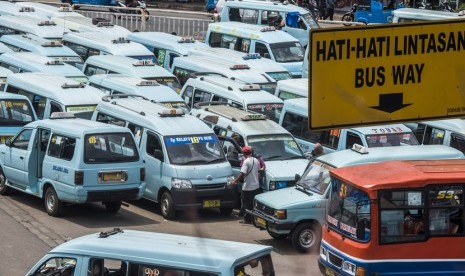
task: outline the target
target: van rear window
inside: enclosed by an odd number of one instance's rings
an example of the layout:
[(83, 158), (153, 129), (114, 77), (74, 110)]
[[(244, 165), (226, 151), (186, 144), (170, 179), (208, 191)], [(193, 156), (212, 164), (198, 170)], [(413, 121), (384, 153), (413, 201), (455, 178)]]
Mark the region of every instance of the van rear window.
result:
[(15, 125), (16, 126), (21, 126), (33, 121), (34, 119), (31, 106), (28, 101), (15, 99), (16, 100), (0, 100), (0, 125), (7, 126)]
[(140, 160), (132, 135), (129, 133), (101, 133), (97, 134), (91, 134), (85, 135), (85, 142), (84, 163), (97, 163), (120, 162), (132, 162)]

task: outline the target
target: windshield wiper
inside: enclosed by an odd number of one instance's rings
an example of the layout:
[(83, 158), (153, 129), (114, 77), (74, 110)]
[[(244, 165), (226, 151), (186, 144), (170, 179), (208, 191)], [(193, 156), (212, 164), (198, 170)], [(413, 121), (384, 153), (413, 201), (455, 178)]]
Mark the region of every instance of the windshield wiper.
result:
[(209, 164), (219, 161), (225, 161), (225, 158), (215, 158), (217, 159), (213, 159), (205, 162), (205, 164)]
[(308, 195), (310, 196), (313, 195), (310, 191), (310, 187), (309, 189), (305, 184), (301, 183), (299, 183), (296, 185), (296, 189), (303, 192)]
[(203, 164), (207, 162), (204, 160), (200, 160), (196, 159), (198, 160), (192, 160), (182, 163), (183, 165), (194, 164)]
[(294, 156), (292, 156), (284, 158), (283, 160), (299, 159), (305, 159), (305, 157), (296, 155)]
[(277, 155), (273, 156), (271, 156), (266, 158), (265, 160), (269, 160), (276, 159), (281, 157), (283, 156)]

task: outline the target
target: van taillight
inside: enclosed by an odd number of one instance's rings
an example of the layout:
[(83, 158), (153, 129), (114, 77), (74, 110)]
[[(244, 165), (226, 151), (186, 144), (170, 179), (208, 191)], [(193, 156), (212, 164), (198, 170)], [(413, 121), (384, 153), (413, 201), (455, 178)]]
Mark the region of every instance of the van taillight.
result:
[(83, 185), (84, 172), (82, 171), (75, 171), (74, 180), (75, 185)]
[(140, 171), (140, 181), (145, 181), (145, 168), (141, 168)]

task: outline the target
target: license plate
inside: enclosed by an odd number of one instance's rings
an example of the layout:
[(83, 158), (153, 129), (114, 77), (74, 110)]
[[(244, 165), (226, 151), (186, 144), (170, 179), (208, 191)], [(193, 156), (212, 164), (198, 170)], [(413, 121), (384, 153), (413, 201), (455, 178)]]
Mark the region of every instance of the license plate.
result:
[(220, 207), (221, 202), (219, 201), (221, 200), (207, 200), (203, 201), (203, 208), (209, 208)]
[(261, 227), (266, 228), (266, 221), (263, 219), (259, 217), (255, 217), (255, 220), (257, 224)]
[(122, 172), (106, 172), (100, 173), (99, 178), (99, 182), (122, 182), (127, 180), (127, 175), (126, 173), (121, 171)]
[(328, 276), (335, 276), (335, 275), (334, 271), (328, 268), (325, 268), (325, 275)]

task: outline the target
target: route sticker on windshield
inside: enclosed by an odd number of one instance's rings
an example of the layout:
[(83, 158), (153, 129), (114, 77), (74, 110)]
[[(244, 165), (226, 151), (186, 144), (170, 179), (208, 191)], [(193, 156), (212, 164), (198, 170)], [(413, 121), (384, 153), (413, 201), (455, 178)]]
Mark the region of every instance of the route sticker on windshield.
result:
[(297, 148), (297, 146), (296, 142), (292, 141), (289, 142), (290, 147), (295, 148)]
[(62, 140), (62, 137), (61, 136), (57, 136), (56, 139), (56, 144), (61, 144)]
[(88, 143), (91, 144), (95, 144), (96, 142), (96, 137), (94, 136), (92, 136), (88, 138)]

